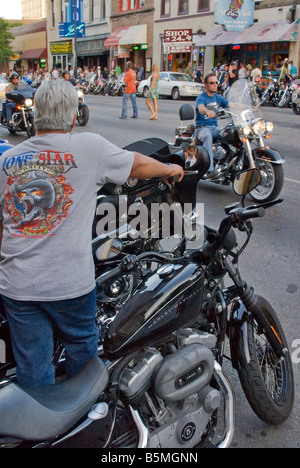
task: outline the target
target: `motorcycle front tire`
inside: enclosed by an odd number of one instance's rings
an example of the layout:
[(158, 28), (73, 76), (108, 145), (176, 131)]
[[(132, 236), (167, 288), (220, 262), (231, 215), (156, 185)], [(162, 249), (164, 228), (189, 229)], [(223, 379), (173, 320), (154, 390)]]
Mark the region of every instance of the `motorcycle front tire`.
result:
[(245, 352), (245, 346), (241, 339), (238, 346), (239, 364), (238, 373), (244, 392), (249, 403), (256, 415), (267, 424), (276, 425), (282, 424), (290, 415), (293, 407), (294, 399), (294, 377), (292, 363), (287, 341), (278, 318), (271, 305), (263, 298), (258, 295), (259, 305), (261, 309), (278, 336), (287, 351), (280, 360), (276, 355), (263, 332), (262, 328), (253, 317), (248, 323), (248, 346), (250, 358), (250, 363)]
[(293, 103), (292, 107), (293, 111), (296, 115), (300, 115), (300, 103), (298, 104)]
[(89, 118), (89, 111), (88, 107), (82, 107), (78, 109), (78, 113), (77, 120), (80, 126), (86, 126), (88, 122)]

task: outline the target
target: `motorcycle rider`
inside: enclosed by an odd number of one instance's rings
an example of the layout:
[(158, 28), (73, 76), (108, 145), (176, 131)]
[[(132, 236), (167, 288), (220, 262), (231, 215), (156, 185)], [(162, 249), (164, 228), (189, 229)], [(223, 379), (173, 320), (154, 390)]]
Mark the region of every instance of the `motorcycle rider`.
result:
[(3, 300), (10, 328), (19, 385), (26, 387), (51, 385), (55, 383), (54, 368), (52, 362), (54, 329), (66, 349), (67, 376), (77, 374), (87, 362), (98, 354), (98, 331), (95, 323), (96, 299), (93, 259), (91, 245), (91, 234), (96, 204), (96, 193), (107, 182), (123, 185), (129, 176), (141, 179), (160, 178), (167, 180), (176, 175), (183, 179), (183, 167), (164, 164), (138, 153), (125, 151), (112, 144), (99, 135), (90, 133), (71, 133), (77, 117), (78, 96), (75, 88), (65, 80), (44, 81), (35, 95), (35, 122), (37, 135), (6, 152), (0, 159), (0, 292)]
[[(12, 123), (12, 119), (13, 109), (15, 105), (15, 104), (12, 100), (6, 99), (2, 104), (2, 123), (6, 123), (9, 125), (13, 124)], [(11, 92), (17, 88), (19, 84), (19, 77), (18, 73), (14, 72), (10, 75), (9, 79), (9, 83), (5, 90), (5, 95), (10, 92)]]
[(217, 107), (225, 108), (228, 107), (228, 101), (220, 95), (216, 93), (218, 86), (218, 81), (216, 75), (213, 73), (209, 73), (205, 78), (204, 83), (206, 91), (199, 95), (196, 101), (196, 144), (203, 143), (203, 147), (207, 149), (210, 159), (210, 166), (207, 174), (210, 179), (215, 179), (218, 175), (214, 169), (214, 163), (213, 140), (215, 136), (217, 136), (220, 131), (216, 115), (214, 111), (207, 108), (208, 104), (213, 104)]

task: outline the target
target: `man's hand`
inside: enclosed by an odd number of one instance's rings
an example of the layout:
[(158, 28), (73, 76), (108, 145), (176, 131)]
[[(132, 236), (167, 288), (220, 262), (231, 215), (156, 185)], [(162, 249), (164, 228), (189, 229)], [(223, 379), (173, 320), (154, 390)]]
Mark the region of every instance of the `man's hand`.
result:
[(216, 116), (215, 112), (211, 110), (207, 110), (206, 114), (208, 118), (210, 118), (214, 119)]
[(178, 165), (172, 164), (165, 164), (147, 156), (143, 155), (139, 153), (134, 153), (134, 163), (131, 172), (130, 177), (137, 178), (142, 180), (154, 178), (160, 178), (167, 181), (173, 177), (178, 175), (178, 183), (182, 180), (184, 176), (184, 171), (182, 167)]

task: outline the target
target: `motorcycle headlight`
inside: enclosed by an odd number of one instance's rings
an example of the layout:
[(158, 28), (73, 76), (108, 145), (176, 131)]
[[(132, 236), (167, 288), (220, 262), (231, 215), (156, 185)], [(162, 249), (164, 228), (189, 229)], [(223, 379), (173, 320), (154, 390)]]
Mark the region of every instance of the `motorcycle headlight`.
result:
[(26, 98), (24, 102), (25, 106), (28, 107), (32, 107), (33, 105), (33, 100), (30, 98)]
[(82, 90), (78, 90), (78, 97), (79, 99), (83, 97), (84, 95), (84, 94)]
[(258, 136), (262, 136), (266, 129), (266, 124), (264, 120), (262, 119), (258, 119), (252, 123), (252, 130), (254, 134)]
[(269, 133), (273, 131), (274, 130), (274, 126), (273, 122), (267, 122), (266, 125), (266, 131)]
[(249, 125), (247, 125), (241, 128), (243, 138), (244, 137), (248, 137), (251, 133), (251, 126)]

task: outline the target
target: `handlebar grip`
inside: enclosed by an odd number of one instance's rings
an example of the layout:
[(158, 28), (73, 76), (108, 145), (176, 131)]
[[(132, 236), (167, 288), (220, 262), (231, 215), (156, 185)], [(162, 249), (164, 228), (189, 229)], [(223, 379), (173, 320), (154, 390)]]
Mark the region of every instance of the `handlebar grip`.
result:
[(179, 175), (175, 175), (173, 176), (168, 180), (172, 183), (173, 182), (177, 183), (179, 180), (180, 176)]
[(111, 280), (112, 280), (118, 276), (123, 272), (123, 269), (121, 265), (103, 274), (98, 278), (96, 280), (97, 285), (100, 286)]
[(252, 218), (255, 218), (264, 217), (265, 213), (265, 209), (261, 207), (259, 207), (257, 208), (248, 210), (244, 210), (240, 213), (239, 220), (242, 221), (246, 221)]

